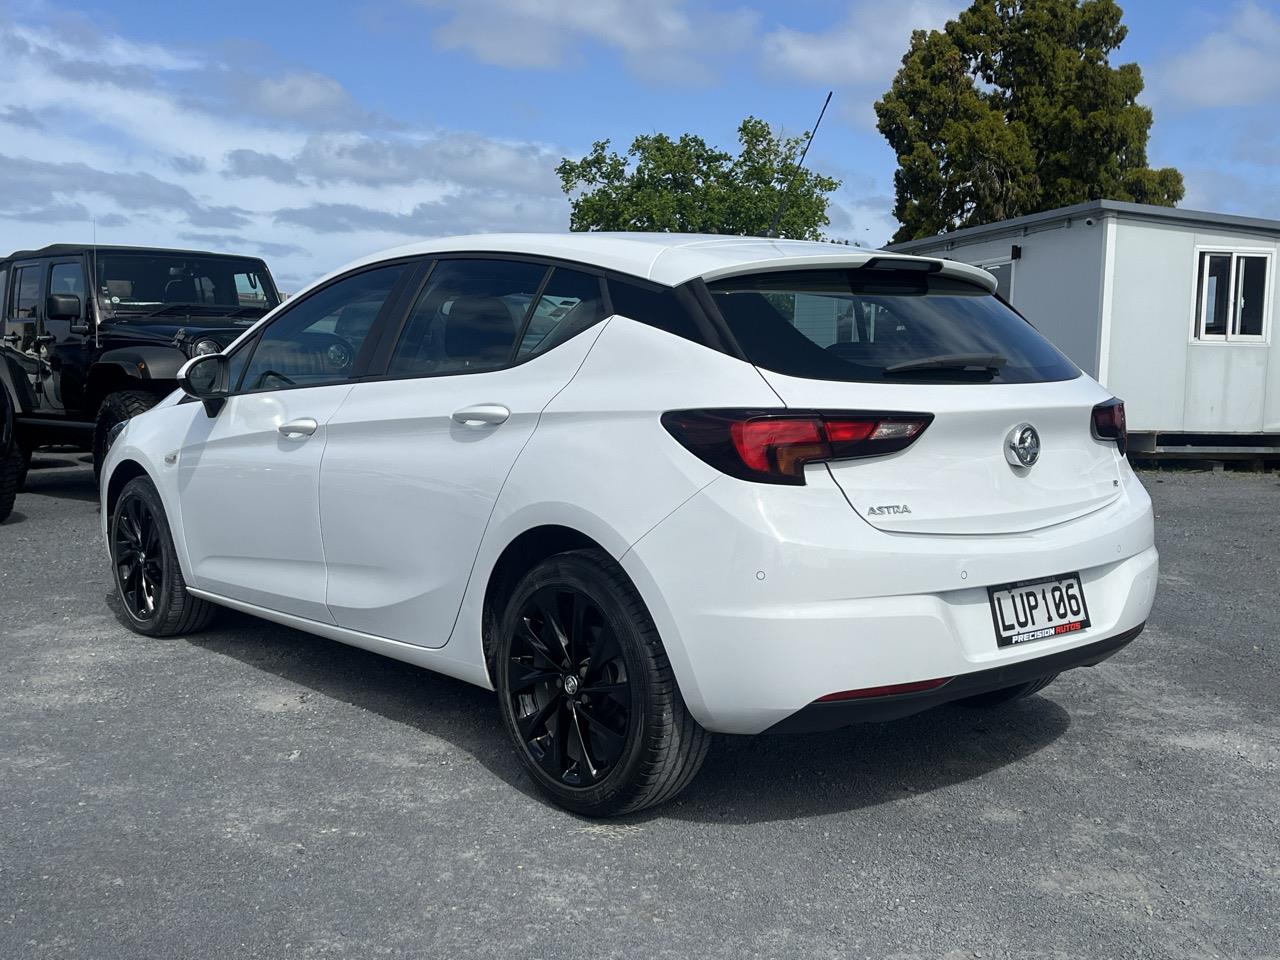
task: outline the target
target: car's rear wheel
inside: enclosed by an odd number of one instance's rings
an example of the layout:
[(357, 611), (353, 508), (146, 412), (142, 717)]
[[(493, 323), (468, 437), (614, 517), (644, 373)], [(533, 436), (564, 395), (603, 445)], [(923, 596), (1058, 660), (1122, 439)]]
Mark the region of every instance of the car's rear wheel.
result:
[(500, 622), (494, 657), (494, 673), (503, 721), (521, 760), (538, 786), (558, 804), (579, 813), (603, 817), (632, 812), (670, 800), (689, 784), (705, 758), (710, 738), (687, 711), (656, 628), (634, 586), (613, 559), (600, 550), (578, 550), (553, 556), (530, 571), (512, 592)]
[(107, 450), (107, 437), (113, 427), (151, 409), (158, 401), (157, 396), (141, 391), (123, 391), (106, 396), (100, 407), (95, 426), (93, 446), (93, 460), (95, 479), (99, 477)]
[(165, 637), (193, 633), (207, 626), (216, 611), (215, 606), (188, 593), (178, 561), (162, 503), (155, 487), (148, 477), (138, 477), (128, 482), (121, 494), (112, 513), (110, 544), (117, 592), (131, 628), (144, 635)]
[(1047, 686), (1057, 678), (1056, 673), (1028, 682), (976, 695), (959, 701), (963, 705), (971, 707), (982, 708), (998, 707), (1034, 695)]

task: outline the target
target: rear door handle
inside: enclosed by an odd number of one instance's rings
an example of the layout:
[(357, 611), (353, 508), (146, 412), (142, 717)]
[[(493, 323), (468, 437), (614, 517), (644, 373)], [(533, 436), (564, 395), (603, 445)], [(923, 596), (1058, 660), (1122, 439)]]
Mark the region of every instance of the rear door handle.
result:
[(453, 421), (459, 424), (471, 426), (482, 425), (500, 425), (510, 417), (510, 410), (501, 404), (487, 403), (474, 405), (460, 409), (452, 414)]
[(318, 422), (312, 418), (301, 418), (290, 422), (279, 425), (277, 429), (280, 435), (287, 439), (298, 440), (308, 437), (314, 434), (318, 428)]

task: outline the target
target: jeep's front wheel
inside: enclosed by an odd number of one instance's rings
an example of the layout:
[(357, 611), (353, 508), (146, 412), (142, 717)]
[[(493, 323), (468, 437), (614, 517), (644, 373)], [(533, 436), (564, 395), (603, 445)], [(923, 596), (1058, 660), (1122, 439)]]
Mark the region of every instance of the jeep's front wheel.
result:
[(107, 395), (100, 407), (95, 426), (93, 449), (93, 461), (95, 480), (99, 479), (101, 469), (107, 450), (107, 437), (114, 426), (149, 410), (158, 402), (158, 398), (151, 394), (141, 391), (123, 391)]
[(4, 521), (11, 513), (19, 486), (19, 480), (22, 473), (22, 453), (16, 442), (7, 453), (0, 454), (0, 522)]

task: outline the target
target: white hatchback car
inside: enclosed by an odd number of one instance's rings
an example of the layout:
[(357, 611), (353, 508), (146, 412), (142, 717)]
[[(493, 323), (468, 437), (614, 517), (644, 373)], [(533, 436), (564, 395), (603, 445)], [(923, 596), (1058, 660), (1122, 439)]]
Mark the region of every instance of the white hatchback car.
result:
[(948, 701), (1005, 702), (1037, 691), (1063, 670), (1105, 660), (1139, 634), (1151, 608), (1158, 573), (1150, 499), (1126, 463), (1123, 407), (995, 296), (992, 276), (967, 265), (810, 243), (716, 236), (572, 234), (454, 238), (388, 251), (324, 278), (265, 317), (224, 353), (191, 360), (178, 392), (116, 433), (102, 472), (102, 522), (124, 611), (135, 630), (155, 637), (195, 631), (220, 604), (496, 689), (505, 726), (533, 780), (563, 806), (595, 815), (632, 811), (675, 797), (702, 764), (711, 731), (813, 730), (904, 716)]

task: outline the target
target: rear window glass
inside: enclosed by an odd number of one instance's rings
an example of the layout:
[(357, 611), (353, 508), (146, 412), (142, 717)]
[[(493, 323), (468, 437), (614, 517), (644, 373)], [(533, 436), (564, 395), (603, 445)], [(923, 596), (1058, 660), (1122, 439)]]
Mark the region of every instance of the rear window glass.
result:
[(818, 270), (749, 275), (711, 282), (707, 287), (748, 360), (761, 367), (792, 376), (829, 380), (872, 382), (992, 382), (1021, 383), (1068, 380), (1079, 376), (1079, 370), (1015, 312), (978, 286), (934, 274), (866, 268), (849, 270)]

